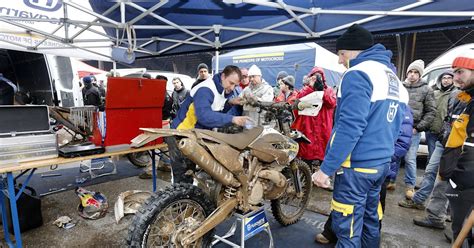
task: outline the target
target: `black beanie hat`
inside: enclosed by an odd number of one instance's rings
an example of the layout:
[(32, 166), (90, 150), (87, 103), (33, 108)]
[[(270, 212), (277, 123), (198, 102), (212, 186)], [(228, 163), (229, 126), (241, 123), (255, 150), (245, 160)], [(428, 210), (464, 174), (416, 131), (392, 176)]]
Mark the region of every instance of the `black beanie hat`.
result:
[(336, 51), (343, 50), (365, 50), (373, 46), (374, 42), (372, 34), (367, 30), (358, 24), (355, 24), (350, 27), (337, 39), (336, 44)]

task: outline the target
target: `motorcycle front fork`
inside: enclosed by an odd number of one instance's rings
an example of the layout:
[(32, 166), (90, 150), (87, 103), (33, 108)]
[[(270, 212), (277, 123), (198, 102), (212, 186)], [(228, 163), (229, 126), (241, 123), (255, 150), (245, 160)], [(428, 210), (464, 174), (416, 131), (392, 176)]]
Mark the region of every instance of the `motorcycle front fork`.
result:
[(301, 171), (300, 171), (298, 167), (294, 162), (293, 165), (291, 168), (292, 169), (293, 177), (295, 188), (297, 194), (301, 193), (303, 189), (302, 190), (302, 186), (300, 180), (299, 181)]

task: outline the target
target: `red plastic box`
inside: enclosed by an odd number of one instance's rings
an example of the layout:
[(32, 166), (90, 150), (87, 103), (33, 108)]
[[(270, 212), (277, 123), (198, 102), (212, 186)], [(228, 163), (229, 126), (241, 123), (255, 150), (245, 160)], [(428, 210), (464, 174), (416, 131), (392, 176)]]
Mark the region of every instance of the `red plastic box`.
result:
[[(141, 133), (140, 128), (162, 128), (162, 108), (164, 103), (166, 86), (166, 80), (135, 78), (108, 78), (107, 87), (105, 112), (106, 116), (106, 129), (104, 141), (96, 123), (96, 128), (94, 128), (94, 144), (98, 145), (109, 146), (124, 144), (129, 144), (132, 139)], [(152, 144), (161, 143), (161, 139), (154, 143)]]

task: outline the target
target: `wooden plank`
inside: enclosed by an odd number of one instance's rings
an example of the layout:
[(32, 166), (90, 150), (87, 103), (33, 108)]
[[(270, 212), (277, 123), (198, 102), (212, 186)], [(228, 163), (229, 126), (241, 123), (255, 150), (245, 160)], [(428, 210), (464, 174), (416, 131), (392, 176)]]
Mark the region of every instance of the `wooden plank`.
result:
[(23, 162), (2, 166), (0, 166), (0, 173), (4, 173), (17, 171), (50, 166), (53, 165), (60, 165), (68, 163), (99, 158), (129, 154), (131, 153), (147, 151), (161, 148), (166, 147), (166, 144), (157, 144), (159, 145), (141, 147), (139, 148), (133, 148), (125, 150), (119, 151), (109, 152), (87, 156), (71, 158), (58, 157), (58, 158), (38, 160), (34, 161)]

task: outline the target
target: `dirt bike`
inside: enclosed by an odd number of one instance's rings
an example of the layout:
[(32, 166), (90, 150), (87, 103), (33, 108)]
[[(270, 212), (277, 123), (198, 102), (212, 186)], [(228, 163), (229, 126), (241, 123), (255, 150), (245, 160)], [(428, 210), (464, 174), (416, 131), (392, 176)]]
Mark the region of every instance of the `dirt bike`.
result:
[(287, 104), (257, 103), (253, 105), (266, 111), (266, 120), (275, 119), (282, 132), (269, 127), (257, 127), (235, 134), (229, 134), (199, 129), (185, 130), (163, 129), (143, 129), (145, 133), (161, 137), (174, 136), (178, 142), (178, 147), (183, 155), (195, 163), (200, 168), (196, 172), (188, 171), (198, 182), (199, 187), (188, 184), (176, 184), (150, 197), (135, 216), (130, 227), (127, 242), (130, 246), (151, 247), (209, 247), (212, 241), (214, 228), (231, 216), (234, 211), (245, 213), (257, 209), (262, 206), (264, 200), (270, 200), (271, 210), (276, 220), (284, 226), (296, 223), (301, 217), (308, 204), (312, 188), (310, 168), (307, 164), (296, 158), (299, 146), (297, 141), (310, 141), (301, 133), (290, 129), (291, 106)]

